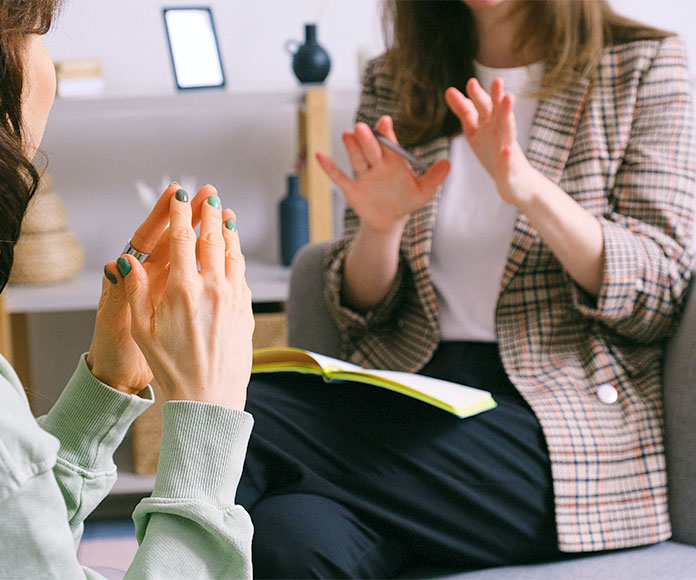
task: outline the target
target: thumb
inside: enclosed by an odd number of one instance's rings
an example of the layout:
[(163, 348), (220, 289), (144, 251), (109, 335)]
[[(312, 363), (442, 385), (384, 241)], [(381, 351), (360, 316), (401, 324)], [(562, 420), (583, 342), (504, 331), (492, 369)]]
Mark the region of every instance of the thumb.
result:
[(123, 283), (118, 285), (123, 287), (122, 291), (131, 309), (132, 319), (142, 321), (149, 320), (152, 312), (152, 302), (150, 298), (150, 293), (149, 280), (145, 271), (142, 265), (134, 256), (128, 255), (122, 255), (116, 262), (116, 266)]
[(102, 292), (100, 298), (98, 309), (100, 311), (105, 311), (109, 314), (114, 314), (121, 310), (127, 303), (126, 297), (123, 288), (123, 284), (119, 284), (118, 275), (117, 262), (113, 260), (106, 264), (104, 268), (104, 275), (102, 279)]
[(438, 187), (443, 183), (449, 172), (450, 168), (450, 164), (448, 160), (439, 160), (429, 167), (428, 170), (419, 178), (421, 192), (431, 197), (434, 195)]

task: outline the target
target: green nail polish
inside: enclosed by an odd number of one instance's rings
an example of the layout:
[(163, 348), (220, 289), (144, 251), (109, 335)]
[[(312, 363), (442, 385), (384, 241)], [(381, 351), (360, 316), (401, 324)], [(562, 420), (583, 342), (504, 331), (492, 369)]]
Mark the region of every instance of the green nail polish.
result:
[(123, 277), (127, 276), (131, 271), (131, 265), (128, 259), (122, 256), (117, 259), (117, 267), (119, 271)]
[(235, 221), (231, 219), (225, 220), (225, 224), (226, 228), (234, 232), (238, 231), (237, 230), (237, 226)]
[(104, 274), (107, 279), (113, 284), (117, 284), (118, 280), (117, 279), (105, 266), (104, 269)]
[(210, 205), (218, 209), (220, 209), (221, 205), (221, 201), (218, 195), (212, 195), (208, 198), (207, 203)]
[(183, 202), (188, 202), (188, 195), (186, 191), (180, 188), (176, 191), (175, 196), (178, 201)]

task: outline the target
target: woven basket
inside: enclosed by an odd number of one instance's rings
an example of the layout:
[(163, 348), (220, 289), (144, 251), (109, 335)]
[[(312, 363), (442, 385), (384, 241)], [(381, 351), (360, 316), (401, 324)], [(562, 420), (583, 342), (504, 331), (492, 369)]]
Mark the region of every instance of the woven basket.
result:
[(30, 202), (22, 222), (22, 235), (66, 230), (67, 226), (68, 214), (57, 192), (40, 190), (34, 196)]
[[(161, 440), (161, 408), (164, 402), (164, 397), (158, 386), (153, 381), (153, 388), (155, 392), (155, 403), (135, 421), (132, 427), (132, 446), (134, 471), (138, 474), (151, 474), (156, 472)], [(286, 315), (282, 312), (276, 313), (261, 313), (255, 315), (255, 329), (253, 339), (254, 348), (274, 346), (285, 346), (287, 342), (287, 334)]]
[(72, 278), (80, 271), (84, 264), (84, 251), (81, 245), (72, 233), (67, 230), (31, 234), (23, 232), (15, 248), (14, 262), (9, 281), (15, 284), (41, 284), (55, 282)]

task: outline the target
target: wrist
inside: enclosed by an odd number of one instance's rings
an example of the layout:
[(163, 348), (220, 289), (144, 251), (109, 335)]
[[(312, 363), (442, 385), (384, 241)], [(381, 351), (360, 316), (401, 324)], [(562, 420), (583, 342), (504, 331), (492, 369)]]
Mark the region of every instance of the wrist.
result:
[(107, 386), (125, 394), (134, 395), (139, 393), (143, 388), (122, 384), (119, 381), (114, 379), (109, 372), (101, 368), (95, 361), (91, 351), (86, 354), (85, 363), (91, 375), (100, 382)]
[(382, 248), (394, 247), (398, 248), (408, 219), (408, 215), (394, 223), (391, 227), (383, 229), (379, 229), (365, 223), (361, 222), (355, 239), (367, 244)]
[(546, 203), (547, 199), (548, 185), (552, 184), (539, 172), (527, 163), (525, 171), (520, 172), (513, 178), (503, 184), (499, 184), (498, 188), (505, 201), (515, 206), (520, 212), (529, 217), (537, 211)]
[(185, 401), (202, 403), (221, 406), (241, 411), (244, 411), (246, 403), (246, 389), (248, 382), (243, 384), (236, 384), (225, 386), (208, 386), (204, 388), (181, 388), (174, 386), (167, 388), (167, 384), (157, 381), (164, 394), (167, 401)]

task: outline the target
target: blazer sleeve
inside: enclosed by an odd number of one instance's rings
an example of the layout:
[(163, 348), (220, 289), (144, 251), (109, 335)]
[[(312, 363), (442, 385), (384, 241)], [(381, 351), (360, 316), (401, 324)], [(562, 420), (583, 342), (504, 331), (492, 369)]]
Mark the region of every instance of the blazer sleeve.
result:
[(692, 82), (687, 62), (687, 51), (682, 41), (675, 36), (660, 42), (654, 57), (639, 82), (630, 133), (623, 159), (615, 177), (613, 189), (608, 192), (611, 210), (600, 218), (604, 242), (603, 280), (598, 298), (594, 299), (573, 284), (574, 305), (586, 316), (598, 320), (618, 334), (637, 342), (646, 343), (667, 338), (675, 328), (686, 294), (692, 265), (691, 244), (696, 184), (696, 159), (694, 154)]
[[(346, 254), (359, 225), (359, 218), (351, 208), (347, 207), (344, 217), (344, 236), (328, 247), (325, 262), (325, 298), (329, 311), (343, 337), (355, 337), (390, 318), (401, 298), (404, 278), (404, 261), (401, 257), (397, 274), (391, 288), (380, 304), (366, 312), (359, 312), (346, 305), (342, 299), (343, 275)], [(386, 114), (380, 104), (380, 90), (377, 79), (384, 78), (383, 59), (377, 58), (369, 62), (364, 76), (359, 107), (356, 116), (356, 122), (364, 122), (371, 126), (375, 124), (381, 114)]]

